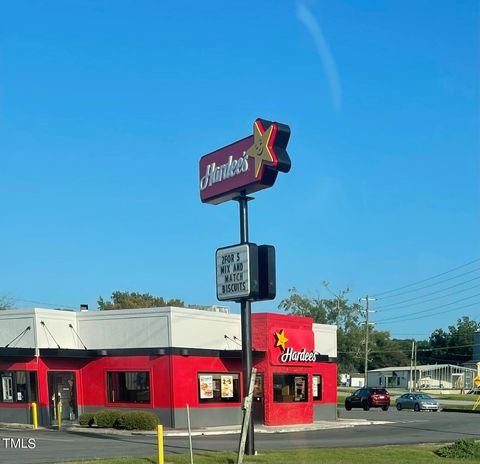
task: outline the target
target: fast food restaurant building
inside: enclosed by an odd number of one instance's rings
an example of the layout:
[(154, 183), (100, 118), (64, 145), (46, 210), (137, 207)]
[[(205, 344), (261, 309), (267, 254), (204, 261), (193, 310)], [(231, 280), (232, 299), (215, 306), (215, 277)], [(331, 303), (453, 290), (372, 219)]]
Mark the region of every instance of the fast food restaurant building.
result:
[[(165, 427), (183, 428), (187, 425), (186, 406), (189, 405), (191, 423), (193, 427), (241, 424), (242, 378), (240, 316), (187, 308), (165, 307), (144, 309), (80, 312), (34, 308), (0, 311), (0, 423), (31, 423), (31, 402), (37, 402), (41, 426), (56, 424), (56, 404), (61, 402), (62, 422), (77, 422), (80, 414), (106, 408), (146, 410), (154, 412)], [(266, 425), (297, 424), (336, 419), (336, 326), (314, 324), (311, 318), (272, 313), (253, 313), (252, 318), (253, 366), (257, 369), (253, 406), (254, 421)]]

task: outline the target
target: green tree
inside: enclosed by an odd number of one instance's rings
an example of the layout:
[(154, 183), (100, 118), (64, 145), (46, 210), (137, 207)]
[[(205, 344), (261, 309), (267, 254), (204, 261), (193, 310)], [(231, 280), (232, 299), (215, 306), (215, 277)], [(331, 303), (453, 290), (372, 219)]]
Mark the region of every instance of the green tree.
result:
[(427, 364), (443, 363), (448, 362), (448, 354), (449, 334), (443, 329), (439, 328), (434, 330), (430, 336), (429, 341), (428, 351), (425, 351), (425, 360)]
[(0, 310), (3, 310), (12, 309), (14, 305), (14, 300), (11, 298), (7, 296), (3, 295), (4, 296), (0, 296)]
[(473, 351), (473, 335), (475, 331), (480, 329), (480, 323), (473, 320), (466, 316), (457, 319), (456, 325), (450, 325), (447, 330), (440, 328), (434, 330), (431, 334), (428, 340), (417, 341), (417, 364), (461, 364), (472, 359)]
[(452, 325), (448, 326), (448, 332), (442, 329), (436, 329), (431, 335), (429, 340), (431, 350), (430, 359), (430, 363), (446, 363), (455, 364), (467, 362), (472, 359), (473, 351), (472, 342), (473, 344), (473, 335), (475, 331), (480, 329), (480, 323), (470, 319), (467, 315), (457, 319), (456, 325)]
[(152, 296), (148, 293), (140, 293), (124, 291), (114, 291), (111, 296), (111, 301), (106, 301), (100, 296), (97, 302), (99, 310), (133, 309), (131, 308), (146, 308), (171, 306), (184, 307), (184, 303), (183, 300), (177, 299), (172, 299), (165, 301), (163, 297)]
[(417, 352), (417, 365), (424, 365), (433, 364), (431, 356), (432, 356), (431, 345), (429, 340), (420, 340), (416, 342)]
[(406, 366), (410, 364), (410, 358), (401, 341), (394, 339), (395, 340), (390, 339), (390, 333), (387, 331), (379, 331), (373, 330), (370, 337), (369, 356), (369, 369), (374, 369), (392, 366)]
[(473, 355), (473, 336), (476, 331), (480, 329), (480, 323), (470, 319), (468, 316), (464, 316), (458, 319), (456, 326), (448, 326), (450, 335), (449, 346), (459, 348), (451, 348), (450, 353), (451, 359), (453, 359), (457, 362), (465, 362), (471, 360)]

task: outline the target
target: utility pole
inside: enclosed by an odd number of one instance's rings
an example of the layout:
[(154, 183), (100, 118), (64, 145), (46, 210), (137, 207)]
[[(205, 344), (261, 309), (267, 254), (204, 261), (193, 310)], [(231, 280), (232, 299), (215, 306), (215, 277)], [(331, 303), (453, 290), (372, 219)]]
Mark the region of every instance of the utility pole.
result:
[(366, 306), (365, 329), (365, 349), (364, 370), (364, 387), (368, 387), (368, 356), (369, 334), (369, 301), (376, 301), (376, 298), (370, 297), (367, 295), (359, 299), (359, 301), (366, 301)]
[(413, 368), (414, 354), (415, 346), (415, 342), (413, 339), (412, 344), (411, 354), (410, 371), (409, 392), (412, 392), (413, 386)]
[(414, 343), (415, 348), (414, 353), (414, 383), (413, 388), (415, 392), (417, 388), (417, 344), (415, 341)]

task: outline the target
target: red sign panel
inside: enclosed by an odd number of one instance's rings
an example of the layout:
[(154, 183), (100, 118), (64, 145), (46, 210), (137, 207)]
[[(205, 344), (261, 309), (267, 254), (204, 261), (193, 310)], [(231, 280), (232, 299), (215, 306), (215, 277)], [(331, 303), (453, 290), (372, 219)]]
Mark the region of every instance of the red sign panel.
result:
[(280, 123), (257, 119), (253, 126), (253, 135), (247, 137), (204, 156), (200, 160), (200, 195), (203, 203), (218, 204), (236, 197), (242, 194), (249, 194), (273, 186), (279, 171), (286, 172), (290, 171), (291, 163), (286, 148), (290, 135), (290, 130), (288, 126)]
[(310, 365), (316, 362), (316, 353), (314, 349), (314, 337), (313, 332), (306, 332), (305, 330), (287, 329), (274, 329), (271, 339), (272, 344), (269, 350), (271, 363), (277, 365)]

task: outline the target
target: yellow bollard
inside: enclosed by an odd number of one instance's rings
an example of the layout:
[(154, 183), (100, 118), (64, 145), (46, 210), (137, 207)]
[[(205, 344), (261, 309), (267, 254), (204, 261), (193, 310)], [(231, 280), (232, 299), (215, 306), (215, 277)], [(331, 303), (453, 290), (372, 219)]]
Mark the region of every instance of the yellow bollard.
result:
[(38, 418), (37, 405), (34, 401), (31, 405), (32, 409), (32, 413), (33, 429), (38, 429)]
[(158, 464), (164, 464), (164, 460), (163, 431), (163, 425), (157, 425), (157, 429), (158, 447)]
[(58, 429), (62, 428), (61, 427), (62, 420), (61, 413), (62, 408), (61, 407), (61, 402), (58, 402), (57, 405), (57, 421)]

